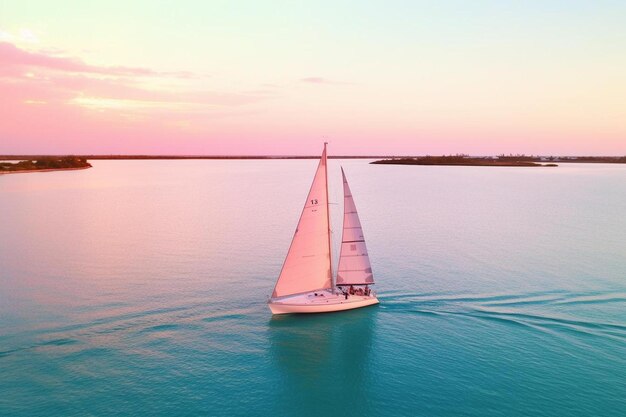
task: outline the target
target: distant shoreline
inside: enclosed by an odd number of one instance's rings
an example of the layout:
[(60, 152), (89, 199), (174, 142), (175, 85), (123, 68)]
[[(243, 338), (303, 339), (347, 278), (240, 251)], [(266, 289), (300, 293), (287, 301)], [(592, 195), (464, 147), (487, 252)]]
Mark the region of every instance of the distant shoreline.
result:
[(0, 171), (0, 175), (8, 174), (31, 173), (49, 172), (56, 171), (78, 170), (82, 170), (91, 168), (91, 166), (86, 166), (84, 167), (61, 168), (41, 169), (24, 170), (6, 171)]
[(455, 155), (431, 156), (388, 158), (374, 161), (370, 164), (411, 165), (434, 166), (480, 166), (503, 167), (558, 167), (557, 163), (605, 163), (622, 164), (626, 163), (626, 156), (622, 157), (592, 157), (588, 156), (574, 157), (556, 157), (552, 156), (548, 157), (519, 155), (506, 155), (479, 157), (474, 157), (463, 154)]
[[(260, 160), (319, 159), (319, 155), (201, 155), (0, 155), (0, 160), (28, 160), (50, 158), (76, 157), (88, 160), (214, 160)], [(462, 156), (467, 159), (484, 161), (491, 160), (502, 162), (518, 162), (516, 161), (543, 163), (626, 163), (626, 156), (576, 156), (548, 157), (519, 155), (479, 156), (471, 157), (467, 155)], [(407, 159), (418, 160), (426, 158), (434, 159), (453, 158), (457, 156), (399, 155), (338, 155), (327, 157), (331, 159), (364, 159), (387, 160), (402, 160)], [(475, 165), (474, 163), (465, 161), (467, 165)], [(443, 165), (440, 163), (433, 163), (430, 165)], [(453, 165), (461, 165), (457, 163)]]
[(450, 161), (438, 158), (406, 158), (402, 159), (392, 159), (378, 160), (370, 163), (373, 164), (400, 165), (444, 166), (480, 166), (503, 167), (558, 167), (558, 165), (553, 163), (548, 163), (544, 164), (540, 163), (525, 161), (502, 161), (486, 159), (469, 158), (464, 161)]
[[(320, 159), (319, 155), (302, 156), (262, 155), (253, 156), (243, 155), (147, 155), (0, 155), (0, 160), (28, 160), (46, 158), (58, 158), (70, 156), (74, 156), (89, 160), (191, 160), (266, 160), (287, 159)], [(329, 159), (374, 159), (391, 158), (392, 156), (385, 155), (369, 156), (345, 156), (328, 156)]]
[(558, 164), (549, 164), (527, 163), (463, 163), (418, 163), (420, 162), (412, 163), (386, 162), (375, 161), (370, 164), (403, 165), (410, 165), (433, 166), (481, 166), (504, 167), (558, 167)]
[(16, 162), (0, 162), (0, 173), (21, 173), (44, 172), (48, 172), (62, 170), (69, 170), (89, 168), (93, 166), (84, 158), (73, 156), (68, 156), (64, 157), (41, 157), (34, 159), (27, 159)]

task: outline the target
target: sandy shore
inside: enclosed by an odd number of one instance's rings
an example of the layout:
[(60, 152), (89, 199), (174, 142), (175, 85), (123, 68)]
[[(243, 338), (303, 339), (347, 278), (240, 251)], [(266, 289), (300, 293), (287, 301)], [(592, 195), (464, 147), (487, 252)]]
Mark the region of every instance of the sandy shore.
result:
[(9, 174), (30, 173), (49, 172), (56, 171), (77, 170), (81, 170), (90, 168), (92, 167), (77, 167), (73, 168), (65, 168), (43, 169), (29, 170), (7, 171), (0, 171), (0, 175), (5, 174)]

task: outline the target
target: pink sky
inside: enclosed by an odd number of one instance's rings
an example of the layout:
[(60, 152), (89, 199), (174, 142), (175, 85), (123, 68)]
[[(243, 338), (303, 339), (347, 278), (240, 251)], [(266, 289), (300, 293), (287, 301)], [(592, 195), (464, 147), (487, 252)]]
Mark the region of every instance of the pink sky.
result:
[[(0, 45), (0, 86), (2, 93), (0, 100), (3, 112), (0, 134), (5, 140), (0, 150), (4, 153), (162, 153), (211, 153), (216, 150), (204, 140), (207, 134), (212, 134), (209, 119), (228, 117), (229, 112), (240, 113), (246, 105), (270, 99), (273, 94), (269, 91), (226, 93), (193, 89), (193, 82), (197, 77), (189, 72), (162, 73), (146, 68), (137, 67), (89, 65), (79, 58), (50, 55), (44, 52), (30, 52), (3, 41)], [(220, 123), (219, 135), (226, 137), (217, 152), (231, 152), (227, 141), (246, 139), (246, 129), (234, 130), (229, 123)], [(173, 81), (183, 81), (177, 88), (162, 88)]]
[(463, 10), (448, 9), (445, 5), (398, 12), (367, 1), (359, 9), (321, 4), (302, 9), (287, 4), (278, 14), (251, 1), (248, 11), (200, 2), (180, 12), (182, 21), (169, 27), (171, 10), (160, 6), (144, 17), (144, 8), (115, 1), (107, 8), (40, 5), (40, 9), (4, 4), (0, 20), (0, 154), (204, 154), (209, 155), (316, 154), (323, 140), (330, 141), (330, 154), (496, 154), (500, 153), (626, 155), (626, 70), (624, 8), (597, 10), (580, 4), (559, 16), (539, 6), (519, 6), (517, 11), (495, 6)]

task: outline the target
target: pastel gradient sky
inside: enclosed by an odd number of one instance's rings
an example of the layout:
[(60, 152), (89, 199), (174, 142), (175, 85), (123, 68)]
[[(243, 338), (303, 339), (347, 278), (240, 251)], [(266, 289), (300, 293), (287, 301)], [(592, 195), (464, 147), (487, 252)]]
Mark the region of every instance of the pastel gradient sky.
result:
[(331, 143), (330, 154), (436, 154), (465, 152), (474, 155), (508, 153), (571, 155), (626, 155), (626, 1), (242, 1), (20, 1), (0, 0), (0, 154), (317, 154), (325, 137)]

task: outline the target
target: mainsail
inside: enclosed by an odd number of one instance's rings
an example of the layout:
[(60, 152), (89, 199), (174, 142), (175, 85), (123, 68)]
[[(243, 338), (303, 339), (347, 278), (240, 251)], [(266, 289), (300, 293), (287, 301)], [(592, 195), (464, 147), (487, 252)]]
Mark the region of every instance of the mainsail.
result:
[(344, 212), (343, 231), (340, 256), (336, 282), (337, 285), (362, 285), (374, 283), (371, 266), (368, 255), (363, 233), (352, 194), (346, 179), (345, 174), (342, 170), (344, 197)]
[(331, 257), (327, 178), (327, 167), (326, 144), (316, 173), (281, 272), (271, 297), (279, 297), (332, 287)]

